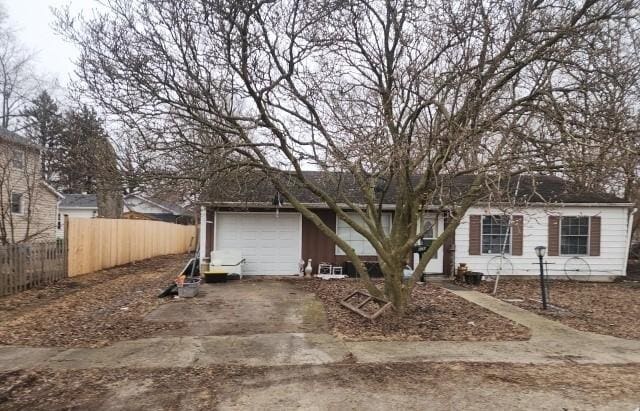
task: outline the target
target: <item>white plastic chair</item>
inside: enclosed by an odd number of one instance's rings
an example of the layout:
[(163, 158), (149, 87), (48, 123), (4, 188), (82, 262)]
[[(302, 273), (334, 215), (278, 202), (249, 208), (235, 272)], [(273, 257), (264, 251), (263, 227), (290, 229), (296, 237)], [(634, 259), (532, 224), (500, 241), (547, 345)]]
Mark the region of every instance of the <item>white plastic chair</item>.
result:
[(246, 262), (239, 250), (216, 250), (211, 252), (210, 266), (210, 270), (225, 270), (229, 274), (238, 274), (242, 280), (242, 265)]

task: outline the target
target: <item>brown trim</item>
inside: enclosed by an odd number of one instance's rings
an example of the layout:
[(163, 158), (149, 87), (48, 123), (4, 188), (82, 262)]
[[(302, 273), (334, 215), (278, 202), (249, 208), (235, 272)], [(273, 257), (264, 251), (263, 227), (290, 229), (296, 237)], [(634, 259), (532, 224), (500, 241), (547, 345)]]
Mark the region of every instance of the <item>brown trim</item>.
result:
[[(302, 257), (306, 263), (307, 259), (312, 259), (313, 272), (318, 273), (317, 268), (318, 264), (323, 262), (331, 264), (336, 264), (335, 243), (328, 237), (321, 232), (314, 223), (302, 217)], [(336, 224), (336, 214), (328, 210), (318, 210), (313, 212), (319, 216), (323, 223), (335, 230)]]
[(593, 216), (590, 218), (589, 239), (589, 256), (600, 256), (601, 248), (601, 216)]
[(513, 215), (512, 218), (512, 242), (511, 255), (516, 256), (523, 256), (523, 232), (524, 228), (522, 215)]
[(481, 215), (469, 215), (469, 255), (481, 255)]
[(549, 256), (559, 256), (559, 252), (560, 232), (560, 216), (548, 216), (548, 243), (547, 247)]

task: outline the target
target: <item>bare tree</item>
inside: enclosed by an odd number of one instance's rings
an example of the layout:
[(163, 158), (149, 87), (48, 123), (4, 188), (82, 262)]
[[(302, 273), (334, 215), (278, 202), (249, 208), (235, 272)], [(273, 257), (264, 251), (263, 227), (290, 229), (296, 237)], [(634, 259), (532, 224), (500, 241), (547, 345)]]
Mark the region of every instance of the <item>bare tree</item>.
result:
[[(297, 0), (247, 1), (213, 0), (105, 0), (106, 12), (87, 19), (75, 19), (63, 10), (58, 12), (60, 30), (82, 50), (78, 68), (85, 92), (139, 133), (147, 147), (165, 153), (195, 153), (196, 159), (223, 152), (237, 167), (262, 173), (285, 199), (340, 247), (356, 267), (371, 294), (388, 297), (400, 314), (406, 309), (413, 286), (432, 257), (459, 224), (466, 210), (481, 199), (500, 199), (500, 192), (517, 174), (562, 169), (564, 157), (562, 152), (554, 153), (554, 162), (544, 162), (560, 135), (543, 133), (554, 101), (576, 86), (566, 80), (582, 72), (583, 58), (595, 59), (611, 50), (607, 43), (594, 41), (607, 27), (620, 25), (632, 16), (636, 3), (610, 0), (512, 0), (453, 2), (446, 1), (422, 2), (403, 0), (369, 1), (359, 0), (304, 2)], [(372, 284), (361, 259), (349, 245), (296, 197), (299, 189), (311, 192), (374, 247), (386, 280), (383, 292)], [(414, 244), (422, 235), (419, 216), (429, 207), (450, 213), (449, 223), (417, 264), (410, 281), (403, 281), (402, 270)], [(382, 228), (382, 204), (393, 190), (395, 205), (391, 230)], [(455, 176), (469, 175), (470, 187), (460, 192), (455, 185)], [(202, 162), (198, 178), (224, 163)], [(310, 178), (304, 168), (326, 171), (321, 180)], [(576, 110), (566, 98), (565, 113)], [(597, 90), (599, 84), (581, 85)], [(586, 121), (576, 127), (590, 127)]]

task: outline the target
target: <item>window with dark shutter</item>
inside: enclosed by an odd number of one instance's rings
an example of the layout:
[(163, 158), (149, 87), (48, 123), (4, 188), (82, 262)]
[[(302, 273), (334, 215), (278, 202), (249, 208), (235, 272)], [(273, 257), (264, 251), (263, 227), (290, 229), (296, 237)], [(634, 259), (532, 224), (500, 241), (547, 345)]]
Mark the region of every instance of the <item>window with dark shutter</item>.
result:
[(482, 218), (482, 246), (481, 248), (482, 254), (511, 254), (511, 221), (510, 216), (504, 215), (489, 215)]
[(561, 218), (560, 237), (560, 253), (563, 255), (588, 255), (589, 233), (589, 217), (579, 216), (564, 216)]

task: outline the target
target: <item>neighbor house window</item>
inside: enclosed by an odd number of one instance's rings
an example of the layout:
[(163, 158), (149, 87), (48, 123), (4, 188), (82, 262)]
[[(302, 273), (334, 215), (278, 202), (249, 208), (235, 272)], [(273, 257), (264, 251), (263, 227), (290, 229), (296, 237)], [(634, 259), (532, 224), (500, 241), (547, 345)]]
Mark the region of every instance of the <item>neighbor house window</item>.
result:
[(500, 254), (505, 253), (507, 254), (511, 252), (511, 240), (510, 217), (505, 215), (491, 215), (482, 217), (482, 254)]
[(561, 220), (560, 243), (560, 250), (563, 255), (588, 255), (589, 233), (589, 217), (562, 217)]
[(24, 169), (25, 167), (25, 152), (21, 150), (15, 148), (12, 152), (12, 164), (14, 168), (20, 169)]
[[(376, 251), (369, 241), (357, 232), (345, 222), (338, 218), (336, 224), (336, 231), (337, 235), (348, 243), (355, 251), (357, 255), (372, 256), (378, 255)], [(384, 231), (388, 233), (390, 231), (391, 223), (391, 213), (383, 213), (381, 219), (381, 223)], [(360, 216), (354, 213), (348, 213), (349, 217), (351, 218), (359, 224), (364, 225), (364, 224)], [(345, 255), (343, 250), (336, 246), (336, 255)]]
[[(428, 247), (437, 239), (438, 235), (438, 230), (437, 223), (438, 225), (438, 220), (436, 215), (431, 215), (429, 216), (424, 216), (423, 221), (423, 228), (422, 243)], [(433, 257), (433, 259), (437, 259), (438, 253), (436, 252)]]
[(10, 203), (11, 207), (11, 212), (14, 214), (21, 214), (23, 213), (22, 200), (22, 194), (20, 193), (11, 193), (11, 199)]

